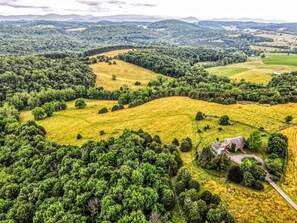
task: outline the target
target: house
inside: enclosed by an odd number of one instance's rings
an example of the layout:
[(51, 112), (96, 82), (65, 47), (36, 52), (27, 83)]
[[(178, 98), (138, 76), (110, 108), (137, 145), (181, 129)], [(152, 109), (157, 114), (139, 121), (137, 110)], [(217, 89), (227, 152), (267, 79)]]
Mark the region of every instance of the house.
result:
[(278, 77), (281, 76), (281, 73), (277, 72), (274, 72), (274, 76)]
[(220, 154), (229, 150), (232, 146), (233, 144), (235, 147), (235, 151), (242, 150), (246, 145), (247, 144), (245, 138), (242, 136), (238, 136), (240, 137), (230, 138), (226, 138), (223, 143), (222, 143), (217, 140), (211, 145), (211, 148), (218, 154)]

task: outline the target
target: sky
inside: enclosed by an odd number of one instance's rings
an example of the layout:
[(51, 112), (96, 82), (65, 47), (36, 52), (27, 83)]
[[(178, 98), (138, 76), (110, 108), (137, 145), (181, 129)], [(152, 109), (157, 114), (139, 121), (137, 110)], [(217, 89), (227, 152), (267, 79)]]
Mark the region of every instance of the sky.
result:
[(246, 1), (238, 0), (0, 0), (0, 15), (13, 15), (36, 14), (47, 14), (51, 13), (64, 14), (75, 14), (101, 16), (121, 14), (131, 14), (154, 15), (179, 18), (193, 16), (199, 19), (222, 18), (257, 18), (275, 20), (284, 20), (293, 22), (297, 22), (297, 15), (296, 10), (297, 2), (294, 0), (284, 0), (280, 1), (272, 0), (250, 0)]

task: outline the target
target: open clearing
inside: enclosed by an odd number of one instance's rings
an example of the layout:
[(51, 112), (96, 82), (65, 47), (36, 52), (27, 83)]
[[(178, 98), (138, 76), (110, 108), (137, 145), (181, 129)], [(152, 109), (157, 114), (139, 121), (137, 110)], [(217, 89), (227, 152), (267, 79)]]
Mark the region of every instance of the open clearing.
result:
[(122, 50), (116, 50), (110, 51), (103, 53), (91, 56), (93, 57), (100, 56), (105, 55), (103, 56), (113, 57), (117, 56), (117, 55), (122, 53), (126, 53), (131, 50), (133, 49), (124, 49)]
[(274, 55), (267, 55), (266, 58), (263, 59), (263, 63), (267, 64), (268, 65), (284, 65), (293, 66), (297, 66), (297, 55), (291, 54), (292, 55), (282, 54), (278, 54)]
[[(90, 139), (98, 140), (120, 135), (125, 128), (136, 130), (140, 128), (153, 134), (158, 134), (163, 142), (168, 143), (174, 138), (182, 139), (187, 136), (191, 137), (196, 146), (201, 141), (199, 148), (211, 142), (216, 138), (222, 139), (239, 135), (248, 136), (250, 132), (262, 126), (268, 131), (272, 132), (288, 127), (284, 122), (284, 117), (296, 114), (297, 108), (297, 104), (290, 104), (270, 106), (262, 106), (253, 104), (245, 105), (223, 105), (201, 101), (194, 100), (184, 97), (171, 97), (155, 100), (140, 106), (133, 108), (99, 115), (97, 113), (100, 108), (105, 107), (111, 108), (115, 103), (114, 101), (100, 101), (88, 100), (86, 109), (79, 110), (74, 108), (74, 102), (68, 102), (68, 110), (55, 113), (54, 116), (38, 122), (40, 125), (44, 126), (48, 133), (45, 139), (62, 144), (67, 144), (80, 145)], [(182, 158), (185, 164), (190, 170), (192, 175), (201, 182), (204, 188), (220, 195), (227, 206), (238, 222), (293, 222), (297, 219), (297, 214), (278, 193), (266, 184), (264, 192), (258, 192), (239, 185), (226, 182), (225, 179), (216, 177), (211, 175), (196, 165), (194, 161), (195, 154), (194, 149), (192, 152), (182, 153)], [(233, 120), (238, 121), (242, 123), (233, 122), (233, 125), (227, 126), (222, 126), (223, 132), (218, 131), (218, 118), (210, 117), (201, 122), (196, 122), (194, 118), (198, 110), (208, 115), (215, 116), (221, 116), (227, 114)], [(290, 181), (290, 188), (282, 187), (293, 197), (292, 193), (295, 193), (292, 181), (296, 182), (296, 166), (290, 164), (292, 158), (291, 154), (287, 171), (288, 181)], [(21, 113), (21, 121), (32, 119), (30, 111)], [(206, 125), (210, 125), (211, 129), (198, 135), (196, 129), (201, 129)], [(75, 140), (78, 133), (82, 134), (83, 140)], [(107, 134), (103, 136), (99, 136), (99, 130), (104, 130)], [(290, 153), (293, 147), (290, 146)], [(297, 121), (295, 118), (295, 125)]]
[[(215, 67), (206, 69), (211, 74), (219, 76), (224, 76), (228, 77), (233, 80), (238, 81), (242, 79), (252, 82), (262, 84), (266, 84), (272, 79), (274, 72), (285, 73), (295, 71), (297, 70), (297, 67), (295, 67), (294, 67), (292, 62), (285, 62), (286, 58), (280, 60), (276, 58), (281, 58), (285, 55), (269, 55), (263, 61), (259, 58), (251, 60), (251, 61), (243, 63), (233, 64), (225, 66)], [(295, 61), (297, 66), (297, 56), (289, 56)]]
[[(112, 66), (105, 62), (101, 62), (94, 64), (90, 65), (96, 75), (96, 87), (103, 87), (107, 90), (116, 90), (125, 85), (132, 89), (136, 89), (148, 86), (149, 81), (156, 79), (158, 74), (154, 72), (144, 68), (120, 60), (116, 60), (116, 65), (112, 64)], [(141, 82), (141, 86), (136, 86), (135, 83), (137, 81)], [(116, 80), (112, 80), (112, 75), (116, 75)]]

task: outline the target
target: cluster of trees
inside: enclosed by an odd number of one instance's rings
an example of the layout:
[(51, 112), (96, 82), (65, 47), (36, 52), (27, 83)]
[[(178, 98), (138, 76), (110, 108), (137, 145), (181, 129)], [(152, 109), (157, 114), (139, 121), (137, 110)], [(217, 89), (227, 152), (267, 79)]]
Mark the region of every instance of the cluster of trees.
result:
[(47, 117), (51, 117), (52, 116), (54, 112), (58, 111), (65, 110), (67, 109), (67, 105), (65, 101), (54, 101), (52, 102), (47, 102), (41, 107), (36, 107), (32, 110), (32, 114), (35, 120), (41, 120)]
[(229, 171), (228, 176), (228, 180), (252, 188), (256, 190), (263, 190), (264, 188), (262, 182), (265, 181), (266, 172), (265, 171), (261, 166), (261, 165), (256, 159), (252, 158), (245, 158), (242, 163), (238, 166), (232, 166)]
[(284, 135), (280, 133), (274, 133), (272, 134), (271, 134), (268, 140), (268, 148), (267, 153), (271, 155), (271, 154), (275, 154), (272, 156), (278, 156), (276, 157), (284, 158), (287, 156), (288, 152), (288, 138)]
[(219, 222), (232, 223), (236, 221), (233, 218), (222, 204), (221, 199), (218, 195), (214, 194), (207, 190), (201, 192), (199, 182), (192, 178), (187, 168), (185, 167), (181, 167), (177, 175), (176, 191), (178, 194), (178, 200), (182, 207), (186, 217), (187, 223), (198, 222), (204, 222), (215, 223)]
[(20, 104), (16, 107), (22, 107), (23, 101), (24, 101), (21, 96), (25, 97), (25, 95), (20, 93), (27, 92), (39, 92), (43, 90), (54, 89), (59, 90), (67, 88), (73, 88), (80, 85), (87, 87), (94, 87), (96, 77), (88, 66), (77, 60), (68, 58), (55, 60), (42, 57), (36, 57), (30, 56), (26, 57), (8, 56), (0, 56), (0, 101), (3, 101), (14, 96), (16, 92), (21, 94), (17, 96), (12, 100), (16, 100), (15, 104)]
[(33, 121), (23, 124), (18, 121), (19, 117), (17, 110), (9, 107), (2, 107), (0, 111), (0, 152), (1, 179), (0, 186), (0, 196), (1, 204), (0, 221), (11, 221), (23, 223), (28, 222), (127, 222), (139, 222), (146, 223), (153, 219), (162, 222), (169, 222), (171, 218), (170, 210), (174, 207), (176, 199), (170, 184), (170, 177), (176, 175), (182, 163), (177, 149), (172, 145), (164, 145), (159, 143), (158, 137), (153, 137), (142, 131), (135, 132), (127, 131), (118, 139), (111, 138), (106, 141), (95, 142), (91, 141), (81, 147), (73, 146), (63, 146), (53, 143), (45, 142), (45, 131)]
[(199, 155), (198, 157), (197, 155), (197, 161), (200, 166), (206, 169), (213, 169), (219, 171), (227, 170), (230, 166), (231, 163), (230, 158), (227, 157), (226, 153), (216, 154), (212, 151), (210, 147), (204, 147)]

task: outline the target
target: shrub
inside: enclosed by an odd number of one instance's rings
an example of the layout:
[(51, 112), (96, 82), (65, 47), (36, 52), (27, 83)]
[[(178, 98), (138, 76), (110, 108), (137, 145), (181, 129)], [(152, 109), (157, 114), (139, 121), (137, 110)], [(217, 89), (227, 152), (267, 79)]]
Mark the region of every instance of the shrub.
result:
[(174, 141), (173, 139), (172, 144), (177, 145), (175, 146), (179, 146), (179, 142), (178, 139), (174, 138)]
[(103, 114), (108, 112), (108, 110), (105, 106), (104, 108), (100, 109), (98, 113), (99, 114)]
[(116, 75), (113, 74), (112, 76), (112, 80), (116, 80), (117, 79)]
[(137, 81), (135, 82), (135, 86), (140, 86), (141, 84), (141, 82)]
[(161, 140), (159, 136), (157, 135), (155, 135), (152, 140), (160, 144), (161, 144)]
[(86, 107), (86, 103), (84, 99), (80, 98), (76, 100), (75, 103), (75, 107), (79, 109), (84, 109)]
[(199, 111), (196, 115), (195, 119), (197, 120), (197, 121), (205, 119), (204, 118), (204, 117), (203, 113)]
[(37, 107), (32, 110), (32, 114), (35, 120), (41, 120), (47, 117), (46, 113), (44, 109), (40, 107)]
[(187, 152), (191, 150), (192, 148), (190, 143), (186, 140), (182, 140), (181, 144), (180, 149), (182, 152)]
[(78, 134), (77, 137), (78, 140), (82, 139), (82, 135), (80, 134)]
[(226, 115), (225, 115), (221, 117), (219, 121), (219, 124), (222, 125), (229, 125), (230, 124), (229, 121), (230, 120), (228, 116)]
[(102, 129), (99, 133), (100, 136), (105, 135), (105, 131), (103, 130)]
[(289, 117), (288, 115), (285, 119), (285, 121), (288, 125), (289, 124), (292, 122), (293, 118), (291, 115)]

